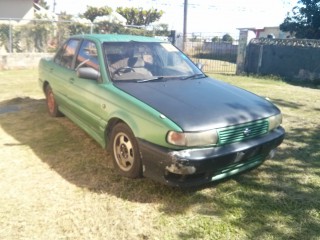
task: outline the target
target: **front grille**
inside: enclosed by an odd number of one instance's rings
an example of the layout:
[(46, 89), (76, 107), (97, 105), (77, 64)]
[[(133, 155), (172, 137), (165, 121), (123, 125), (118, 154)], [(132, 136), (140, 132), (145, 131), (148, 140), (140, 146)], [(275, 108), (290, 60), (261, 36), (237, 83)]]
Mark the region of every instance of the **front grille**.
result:
[(219, 138), (218, 145), (223, 145), (242, 141), (265, 134), (268, 132), (269, 124), (267, 120), (259, 120), (257, 121), (256, 121), (244, 124), (218, 129), (218, 136)]

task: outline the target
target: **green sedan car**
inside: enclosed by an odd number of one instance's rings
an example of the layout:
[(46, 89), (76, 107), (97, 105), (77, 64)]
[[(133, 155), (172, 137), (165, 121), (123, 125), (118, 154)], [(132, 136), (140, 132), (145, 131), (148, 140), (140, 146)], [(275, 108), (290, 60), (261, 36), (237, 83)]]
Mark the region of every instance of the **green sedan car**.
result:
[(280, 110), (269, 101), (250, 92), (208, 77), (185, 55), (170, 43), (148, 37), (124, 35), (92, 35), (73, 36), (62, 45), (53, 58), (42, 58), (39, 64), (39, 83), (45, 94), (49, 114), (53, 117), (65, 115), (79, 126), (111, 153), (115, 167), (122, 176), (136, 178), (144, 176), (172, 186), (195, 186), (224, 178), (258, 166), (266, 159), (274, 155), (275, 150), (284, 139), (285, 131), (281, 126), (282, 118)]

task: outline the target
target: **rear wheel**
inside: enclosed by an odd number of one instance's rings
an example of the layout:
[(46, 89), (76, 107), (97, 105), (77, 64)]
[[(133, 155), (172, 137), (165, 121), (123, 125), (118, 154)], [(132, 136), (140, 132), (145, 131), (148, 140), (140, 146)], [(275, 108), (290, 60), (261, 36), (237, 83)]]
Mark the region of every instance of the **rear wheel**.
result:
[(127, 125), (123, 123), (118, 123), (114, 128), (111, 134), (111, 138), (110, 138), (112, 146), (111, 149), (113, 159), (115, 167), (121, 175), (130, 178), (137, 178), (142, 177), (142, 168), (141, 159), (136, 139), (133, 134), (131, 130)]
[(53, 117), (59, 117), (64, 115), (58, 110), (58, 104), (56, 103), (54, 95), (51, 87), (49, 86), (51, 85), (47, 85), (45, 91), (47, 107), (49, 115)]

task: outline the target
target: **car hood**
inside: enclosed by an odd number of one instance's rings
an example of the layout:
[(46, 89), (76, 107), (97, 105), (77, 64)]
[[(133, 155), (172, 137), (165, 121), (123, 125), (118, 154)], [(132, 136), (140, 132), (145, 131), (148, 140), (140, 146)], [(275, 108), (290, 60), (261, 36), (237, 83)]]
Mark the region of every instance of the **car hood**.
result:
[(199, 131), (239, 124), (268, 117), (276, 114), (280, 112), (278, 108), (265, 99), (247, 91), (223, 82), (209, 78), (202, 78), (200, 79), (174, 80), (141, 82), (142, 83), (118, 81), (114, 83), (116, 87), (122, 90), (147, 104), (173, 121), (185, 131)]

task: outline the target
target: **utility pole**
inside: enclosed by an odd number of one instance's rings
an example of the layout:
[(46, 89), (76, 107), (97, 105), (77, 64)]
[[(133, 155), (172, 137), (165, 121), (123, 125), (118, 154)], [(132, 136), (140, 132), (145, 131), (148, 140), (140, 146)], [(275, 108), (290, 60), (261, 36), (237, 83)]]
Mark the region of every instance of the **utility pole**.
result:
[(53, 3), (53, 13), (55, 13), (56, 1), (57, 0), (54, 0)]
[(187, 50), (186, 49), (187, 33), (187, 20), (188, 4), (188, 0), (184, 0), (184, 12), (183, 27), (183, 51)]

